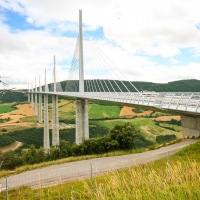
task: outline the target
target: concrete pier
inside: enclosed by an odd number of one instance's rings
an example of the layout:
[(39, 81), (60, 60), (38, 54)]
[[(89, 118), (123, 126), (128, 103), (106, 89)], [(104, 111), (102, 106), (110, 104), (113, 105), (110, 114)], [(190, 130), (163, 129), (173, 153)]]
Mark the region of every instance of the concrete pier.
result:
[(200, 117), (195, 117), (181, 116), (181, 121), (183, 133), (184, 138), (185, 137), (190, 137), (194, 136), (195, 137), (200, 137)]
[(28, 102), (30, 102), (30, 91), (28, 91)]
[(38, 115), (38, 105), (37, 100), (38, 102), (37, 98), (38, 100), (37, 95), (37, 94), (36, 92), (34, 96), (35, 96), (34, 108), (35, 114), (36, 115)]
[(44, 94), (44, 133), (43, 146), (45, 150), (48, 150), (50, 147), (49, 133), (49, 129), (48, 114), (48, 95), (46, 94)]
[(34, 108), (34, 95), (32, 90), (31, 93), (31, 107)]
[(58, 107), (58, 97), (57, 95), (53, 95), (52, 98), (52, 145), (59, 145), (59, 122)]
[(39, 94), (39, 123), (41, 124), (43, 120), (42, 117), (42, 94)]
[(78, 98), (76, 101), (76, 144), (80, 144), (81, 143), (85, 140), (89, 138), (89, 129), (88, 112), (88, 101), (83, 99), (79, 100)]

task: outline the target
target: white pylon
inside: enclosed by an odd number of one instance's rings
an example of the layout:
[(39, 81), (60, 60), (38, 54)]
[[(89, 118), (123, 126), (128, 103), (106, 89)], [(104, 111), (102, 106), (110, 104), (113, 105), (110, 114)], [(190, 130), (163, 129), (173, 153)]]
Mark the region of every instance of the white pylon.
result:
[[(89, 138), (89, 128), (88, 109), (88, 101), (84, 99), (77, 99), (76, 102), (76, 143), (79, 144), (79, 143), (83, 143), (83, 141)], [(83, 46), (82, 27), (82, 10), (79, 10), (79, 93), (84, 93), (84, 71), (83, 52)]]
[(50, 147), (49, 133), (49, 129), (48, 114), (48, 94), (45, 93), (48, 92), (47, 88), (48, 86), (46, 80), (46, 68), (45, 70), (45, 87), (44, 102), (44, 131), (43, 146), (45, 150), (48, 150)]
[[(59, 145), (59, 124), (58, 107), (58, 95), (52, 95), (52, 145), (57, 146), (55, 145)], [(54, 68), (53, 72), (54, 80), (54, 86), (53, 84), (54, 91), (52, 92), (56, 92), (56, 65), (55, 67), (56, 63), (55, 56), (54, 54)]]
[(38, 105), (39, 109), (39, 122), (41, 125), (42, 121), (42, 92), (41, 94), (42, 91), (40, 79), (40, 74), (39, 77), (39, 93), (40, 91), (39, 96), (39, 107)]
[(35, 111), (35, 115), (38, 115), (38, 105), (37, 100), (38, 102), (37, 95), (37, 91), (38, 93), (36, 83), (36, 77), (35, 79), (35, 106), (34, 104)]

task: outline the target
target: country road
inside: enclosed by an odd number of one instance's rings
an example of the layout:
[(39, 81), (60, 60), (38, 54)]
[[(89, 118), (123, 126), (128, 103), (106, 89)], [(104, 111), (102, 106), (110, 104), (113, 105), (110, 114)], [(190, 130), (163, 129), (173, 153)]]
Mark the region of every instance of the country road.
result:
[[(153, 150), (141, 153), (119, 156), (107, 157), (101, 158), (97, 158), (61, 164), (51, 166), (33, 170), (21, 173), (22, 174), (14, 175), (8, 177), (8, 189), (13, 188), (25, 185), (29, 186), (33, 188), (42, 187), (55, 184), (61, 183), (67, 181), (81, 179), (85, 178), (90, 176), (90, 164), (92, 164), (93, 171), (93, 175), (101, 174), (112, 170), (124, 168), (132, 166), (139, 164), (148, 162), (165, 157), (170, 151), (170, 155), (176, 152), (184, 147), (190, 145), (198, 140), (193, 140), (187, 139), (179, 143)], [(5, 178), (1, 178), (0, 181), (1, 186), (0, 191), (5, 189), (5, 182), (6, 182)]]

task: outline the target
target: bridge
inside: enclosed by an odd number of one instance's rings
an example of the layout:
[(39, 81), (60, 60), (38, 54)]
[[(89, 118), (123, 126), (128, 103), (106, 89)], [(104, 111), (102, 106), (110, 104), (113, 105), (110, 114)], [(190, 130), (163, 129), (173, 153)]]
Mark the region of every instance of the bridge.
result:
[[(50, 149), (49, 134), (48, 103), (49, 96), (52, 96), (52, 145), (59, 145), (59, 129), (58, 96), (67, 96), (76, 98), (76, 143), (78, 144), (89, 138), (88, 102), (88, 100), (95, 100), (115, 103), (164, 112), (176, 113), (176, 114), (181, 115), (181, 119), (184, 136), (190, 136), (200, 137), (200, 93), (160, 92), (146, 92), (140, 91), (134, 86), (132, 82), (127, 80), (121, 73), (117, 71), (116, 66), (109, 59), (106, 55), (102, 53), (101, 49), (94, 48), (92, 41), (84, 43), (83, 39), (82, 22), (82, 12), (80, 9), (79, 14), (79, 33), (70, 70), (69, 71), (69, 76), (64, 87), (62, 82), (57, 82), (56, 69), (56, 61), (54, 55), (53, 82), (50, 87), (46, 80), (46, 68), (45, 71), (45, 84), (41, 87), (40, 78), (39, 76), (39, 86), (37, 86), (35, 78), (35, 87), (32, 85), (31, 89), (28, 89), (28, 99), (35, 110), (35, 114), (39, 116), (39, 123), (43, 123), (44, 118), (44, 149)], [(90, 52), (90, 56), (84, 59), (83, 54), (86, 51)], [(44, 96), (44, 114), (42, 107), (42, 96)], [(83, 43), (89, 48), (84, 49)]]

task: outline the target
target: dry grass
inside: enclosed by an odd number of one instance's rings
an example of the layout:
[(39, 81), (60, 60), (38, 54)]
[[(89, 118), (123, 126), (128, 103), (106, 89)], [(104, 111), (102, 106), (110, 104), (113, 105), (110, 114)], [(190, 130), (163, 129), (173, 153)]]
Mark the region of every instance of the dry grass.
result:
[(29, 127), (35, 125), (35, 123), (33, 122), (24, 122), (20, 119), (23, 119), (25, 117), (30, 117), (34, 116), (34, 111), (30, 104), (20, 104), (16, 106), (17, 108), (17, 110), (12, 111), (8, 113), (5, 113), (0, 116), (0, 118), (4, 119), (6, 118), (10, 118), (10, 120), (4, 123), (1, 123), (0, 126), (0, 134), (2, 134), (1, 130), (1, 126), (3, 128), (5, 128), (9, 131), (17, 130), (27, 128), (31, 128)]
[(172, 119), (175, 120), (180, 121), (180, 116), (160, 116), (158, 117), (154, 120), (159, 121), (171, 121)]
[(132, 107), (124, 106), (123, 107), (120, 112), (120, 117), (124, 117), (127, 116), (131, 117), (136, 116), (148, 116), (153, 112), (149, 110), (148, 110), (141, 113), (137, 113), (133, 112)]

